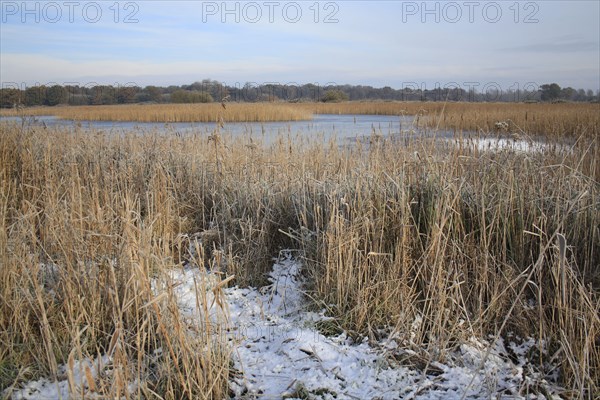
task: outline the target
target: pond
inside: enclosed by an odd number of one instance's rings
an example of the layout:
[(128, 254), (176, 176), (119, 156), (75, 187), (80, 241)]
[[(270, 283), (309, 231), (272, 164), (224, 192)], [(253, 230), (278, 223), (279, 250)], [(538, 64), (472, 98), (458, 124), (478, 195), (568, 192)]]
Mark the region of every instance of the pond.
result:
[[(513, 140), (491, 134), (478, 134), (474, 132), (464, 132), (456, 137), (452, 131), (435, 131), (414, 127), (414, 116), (359, 115), (315, 114), (312, 120), (276, 122), (227, 122), (219, 131), (223, 136), (250, 138), (266, 145), (272, 144), (278, 137), (289, 138), (294, 141), (319, 140), (326, 142), (335, 138), (340, 145), (350, 144), (359, 140), (368, 144), (372, 135), (389, 137), (393, 139), (405, 140), (426, 137), (439, 139), (441, 144), (477, 149), (481, 151), (494, 151), (507, 150), (531, 153), (548, 150), (550, 146), (542, 141)], [(36, 117), (0, 117), (0, 121), (24, 123), (28, 126), (63, 127), (115, 134), (122, 134), (133, 132), (144, 134), (203, 135), (207, 137), (216, 131), (217, 124), (200, 122), (190, 123), (158, 123), (107, 121), (79, 121), (65, 120), (52, 116), (38, 116)], [(558, 150), (568, 150), (569, 146), (561, 146)]]

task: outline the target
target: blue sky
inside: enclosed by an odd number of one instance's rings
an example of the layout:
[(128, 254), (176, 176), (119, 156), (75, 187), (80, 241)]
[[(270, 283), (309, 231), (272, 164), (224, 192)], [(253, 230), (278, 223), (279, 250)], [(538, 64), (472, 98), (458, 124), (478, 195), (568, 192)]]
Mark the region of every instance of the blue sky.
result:
[(359, 84), (399, 88), (408, 85), (432, 89), (439, 85), (484, 88), (492, 84), (504, 89), (555, 82), (562, 86), (598, 90), (600, 86), (600, 1), (431, 1), (228, 1), (47, 1), (29, 2), (0, 0), (0, 82), (5, 86), (57, 83), (95, 84), (180, 85), (208, 78), (231, 84), (276, 82), (280, 83)]

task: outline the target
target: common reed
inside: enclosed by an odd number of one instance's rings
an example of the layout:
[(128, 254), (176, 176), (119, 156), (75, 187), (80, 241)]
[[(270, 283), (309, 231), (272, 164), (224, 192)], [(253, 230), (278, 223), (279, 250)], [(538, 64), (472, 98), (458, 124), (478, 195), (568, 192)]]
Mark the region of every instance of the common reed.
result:
[[(315, 103), (226, 103), (227, 112), (223, 114), (224, 122), (254, 122), (310, 120), (313, 114), (337, 114), (356, 115), (360, 114), (383, 115), (415, 116), (415, 122), (419, 127), (436, 128), (458, 132), (495, 133), (511, 135), (574, 138), (582, 135), (591, 138), (597, 138), (600, 133), (600, 104), (572, 103), (494, 103), (444, 102), (372, 102)], [(31, 115), (55, 115), (61, 118), (79, 120), (158, 122), (218, 122), (222, 106), (218, 103), (210, 104), (173, 104), (49, 107), (28, 108), (20, 110), (0, 110), (0, 115), (8, 116)], [(497, 122), (507, 122), (506, 129), (498, 131)]]
[[(175, 135), (129, 134), (111, 136), (100, 132), (55, 130), (0, 124), (0, 182), (2, 202), (0, 224), (0, 293), (1, 387), (6, 387), (40, 375), (52, 376), (73, 351), (91, 356), (117, 350), (115, 373), (96, 382), (96, 390), (109, 397), (126, 396), (125, 383), (136, 379), (147, 383), (130, 396), (157, 394), (162, 398), (226, 397), (229, 349), (221, 335), (218, 322), (190, 335), (176, 309), (165, 272), (187, 260), (185, 238), (195, 233), (212, 236), (206, 259), (240, 284), (263, 285), (273, 258), (282, 247), (301, 249), (309, 282), (306, 289), (316, 308), (326, 308), (338, 326), (355, 338), (391, 335), (414, 355), (403, 361), (419, 366), (442, 360), (468, 337), (533, 337), (540, 347), (528, 357), (533, 369), (527, 390), (542, 393), (534, 384), (550, 374), (548, 364), (558, 369), (558, 383), (567, 389), (566, 398), (594, 398), (600, 391), (600, 317), (600, 251), (600, 147), (596, 138), (584, 134), (567, 150), (551, 136), (543, 152), (485, 151), (471, 145), (420, 139), (397, 142), (394, 137), (344, 147), (313, 138), (301, 143), (281, 137), (268, 147), (251, 138), (192, 134)], [(157, 278), (168, 295), (160, 297), (149, 288)], [(581, 122), (580, 133), (596, 129), (593, 122)], [(155, 348), (170, 349), (156, 360)]]
[[(179, 199), (177, 179), (181, 179), (180, 160), (169, 159), (165, 144), (128, 137), (91, 136), (63, 131), (30, 130), (2, 125), (0, 146), (0, 225), (0, 343), (0, 389), (15, 388), (22, 381), (46, 376), (52, 379), (64, 379), (57, 365), (67, 364), (72, 397), (141, 398), (224, 398), (227, 393), (228, 365), (230, 354), (218, 322), (204, 325), (204, 329), (192, 334), (190, 325), (180, 316), (167, 270), (181, 267), (179, 260), (185, 233), (190, 227), (184, 202)], [(109, 365), (95, 378), (89, 375), (84, 385), (73, 381), (71, 373), (74, 359), (93, 358), (110, 355)], [(207, 312), (204, 304), (197, 311), (200, 321)]]
[[(53, 115), (63, 119), (78, 120), (151, 122), (218, 122), (223, 106), (219, 103), (212, 103), (208, 104), (148, 104), (118, 105), (72, 106), (46, 107), (29, 108), (22, 110), (3, 111), (1, 115), (10, 115), (17, 116), (23, 113), (30, 115)], [(252, 122), (308, 120), (312, 118), (311, 113), (282, 103), (225, 103), (228, 112), (222, 114), (224, 122)]]
[(582, 135), (596, 139), (600, 134), (600, 103), (559, 103), (555, 104), (543, 103), (486, 103), (464, 102), (346, 102), (342, 103), (307, 103), (297, 105), (318, 114), (361, 114), (415, 116), (420, 127), (437, 128), (459, 132), (467, 132), (488, 133), (497, 131), (495, 123), (508, 121), (508, 133), (512, 133), (546, 137), (578, 137)]

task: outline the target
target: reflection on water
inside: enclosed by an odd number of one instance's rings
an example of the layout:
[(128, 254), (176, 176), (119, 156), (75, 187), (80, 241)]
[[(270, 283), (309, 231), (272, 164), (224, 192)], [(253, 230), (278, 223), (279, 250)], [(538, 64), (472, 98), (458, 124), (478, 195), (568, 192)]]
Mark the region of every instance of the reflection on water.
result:
[[(305, 121), (235, 123), (231, 122), (225, 123), (219, 132), (225, 135), (249, 137), (260, 139), (265, 143), (269, 143), (279, 136), (284, 136), (294, 138), (321, 138), (326, 141), (335, 138), (339, 140), (349, 141), (372, 136), (420, 135), (424, 133), (418, 133), (413, 125), (413, 116), (355, 115), (335, 115), (321, 114), (314, 116), (313, 120)], [(59, 119), (53, 116), (39, 116), (37, 117), (26, 117), (23, 121), (22, 117), (0, 117), (0, 121), (12, 121), (20, 124), (24, 122), (29, 126), (62, 127), (70, 127), (74, 129), (101, 131), (108, 133), (121, 134), (133, 131), (140, 133), (176, 134), (180, 135), (191, 134), (211, 135), (217, 127), (217, 123), (205, 123), (201, 122), (189, 123), (165, 123), (102, 121), (76, 121)]]

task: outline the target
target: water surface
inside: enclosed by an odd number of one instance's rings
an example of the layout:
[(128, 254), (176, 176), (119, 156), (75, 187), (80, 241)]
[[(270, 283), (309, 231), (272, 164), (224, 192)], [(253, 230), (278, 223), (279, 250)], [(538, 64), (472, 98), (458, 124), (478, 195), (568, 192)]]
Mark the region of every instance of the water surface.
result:
[[(250, 137), (260, 139), (267, 144), (279, 136), (289, 136), (295, 138), (321, 138), (328, 140), (335, 138), (339, 140), (349, 141), (374, 135), (379, 136), (389, 136), (413, 134), (418, 134), (413, 124), (414, 120), (413, 116), (361, 115), (349, 115), (315, 114), (312, 120), (304, 121), (264, 122), (229, 122), (218, 128), (219, 133), (225, 135)], [(210, 135), (217, 130), (217, 123), (193, 122), (170, 123), (106, 121), (76, 121), (60, 119), (53, 116), (38, 116), (36, 117), (0, 117), (0, 121), (10, 121), (27, 124), (28, 126), (63, 127), (118, 134), (130, 132), (186, 135), (187, 134), (197, 134)]]

